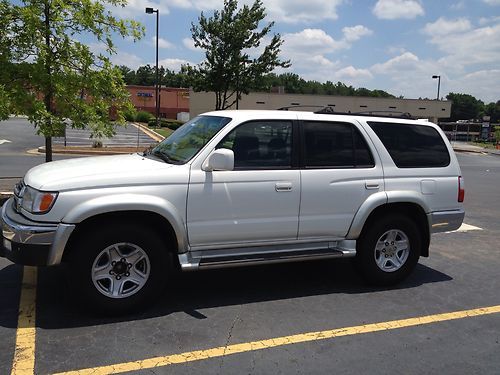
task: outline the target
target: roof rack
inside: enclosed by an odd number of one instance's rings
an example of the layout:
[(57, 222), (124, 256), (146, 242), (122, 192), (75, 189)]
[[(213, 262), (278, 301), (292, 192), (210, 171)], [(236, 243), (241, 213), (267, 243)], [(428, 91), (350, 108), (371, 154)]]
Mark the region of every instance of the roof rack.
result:
[(333, 107), (329, 106), (326, 106), (321, 109), (313, 113), (320, 114), (329, 114), (346, 115), (367, 116), (386, 117), (390, 118), (411, 119), (415, 119), (411, 114), (407, 112), (395, 111), (389, 111), (383, 110), (371, 111), (349, 112), (339, 112), (335, 111)]
[(281, 107), (276, 110), (283, 110), (288, 111), (289, 109), (296, 108), (324, 108), (324, 106), (318, 105), (302, 105), (296, 104), (298, 105), (293, 105)]

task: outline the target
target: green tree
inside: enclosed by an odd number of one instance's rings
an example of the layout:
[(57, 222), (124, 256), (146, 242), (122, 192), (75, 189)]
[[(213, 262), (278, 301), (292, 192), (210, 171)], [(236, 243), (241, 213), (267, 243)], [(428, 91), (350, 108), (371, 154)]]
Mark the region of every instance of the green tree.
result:
[(450, 116), (451, 121), (464, 120), (475, 119), (479, 117), (481, 111), (483, 106), (483, 102), (468, 94), (450, 93), (446, 96), (447, 100), (452, 100), (451, 117)]
[(500, 100), (496, 102), (496, 103), (492, 102), (484, 106), (484, 110), (483, 115), (490, 116), (490, 119), (491, 123), (495, 123), (500, 122)]
[[(111, 37), (118, 34), (122, 37), (131, 36), (136, 40), (144, 35), (143, 27), (135, 21), (121, 20), (113, 17), (107, 6), (126, 6), (126, 0), (22, 0), (19, 5), (1, 0), (2, 31), (0, 35), (0, 55), (2, 55), (2, 71), (0, 75), (0, 85), (10, 100), (10, 111), (25, 113), (41, 135), (45, 135), (46, 153), (46, 161), (52, 161), (52, 137), (60, 134), (68, 123), (75, 128), (89, 127), (94, 137), (110, 136), (114, 133), (113, 124), (110, 120), (110, 111), (116, 111), (117, 123), (124, 123), (123, 110), (132, 108), (125, 88), (120, 70), (111, 64), (109, 56), (116, 51)], [(89, 46), (79, 40), (92, 38), (102, 47), (103, 53), (93, 53)]]
[[(277, 67), (290, 67), (289, 61), (281, 61), (278, 56), (283, 41), (278, 33), (274, 35), (268, 45), (261, 47), (264, 38), (271, 32), (274, 23), (273, 21), (260, 29), (259, 24), (266, 16), (265, 9), (261, 0), (255, 0), (252, 6), (245, 5), (238, 10), (238, 0), (225, 0), (223, 10), (214, 12), (212, 17), (207, 18), (202, 12), (198, 20), (199, 25), (192, 24), (191, 31), (195, 46), (205, 50), (205, 60), (196, 67), (188, 67), (189, 71), (193, 76), (192, 84), (195, 90), (214, 91), (216, 96), (215, 110), (225, 109), (236, 103), (241, 97), (241, 93), (248, 93), (250, 88), (264, 75), (269, 73)], [(250, 59), (249, 51), (255, 52), (262, 48), (262, 52), (258, 57)]]

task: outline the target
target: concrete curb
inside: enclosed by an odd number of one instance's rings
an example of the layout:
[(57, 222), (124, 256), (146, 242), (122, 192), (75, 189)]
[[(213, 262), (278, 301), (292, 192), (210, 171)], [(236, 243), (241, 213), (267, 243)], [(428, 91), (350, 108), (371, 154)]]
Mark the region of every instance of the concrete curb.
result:
[[(128, 154), (136, 152), (140, 152), (144, 150), (144, 148), (139, 148), (135, 151), (129, 150), (123, 150), (100, 148), (102, 149), (88, 147), (90, 148), (88, 150), (76, 149), (72, 149), (71, 146), (69, 148), (63, 149), (55, 147), (53, 149), (53, 154), (63, 154), (86, 155), (109, 155), (124, 154)], [(32, 150), (28, 150), (27, 153), (45, 154), (45, 146), (42, 146), (37, 149)]]
[(161, 142), (165, 137), (144, 125), (140, 123), (135, 122), (130, 124), (134, 125), (133, 126), (137, 127), (141, 130), (146, 134), (158, 142)]
[(456, 152), (467, 152), (483, 154), (488, 152), (487, 151), (481, 150), (475, 150), (463, 148), (454, 148), (452, 149)]

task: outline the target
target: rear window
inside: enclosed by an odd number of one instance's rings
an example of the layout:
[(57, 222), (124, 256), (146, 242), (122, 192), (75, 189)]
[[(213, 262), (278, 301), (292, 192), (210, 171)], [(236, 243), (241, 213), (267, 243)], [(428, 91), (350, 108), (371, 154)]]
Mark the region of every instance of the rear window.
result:
[(429, 126), (413, 124), (399, 123), (375, 122), (367, 122), (383, 143), (397, 167), (402, 168), (415, 168), (444, 167), (450, 165), (450, 158), (447, 147), (437, 130)]

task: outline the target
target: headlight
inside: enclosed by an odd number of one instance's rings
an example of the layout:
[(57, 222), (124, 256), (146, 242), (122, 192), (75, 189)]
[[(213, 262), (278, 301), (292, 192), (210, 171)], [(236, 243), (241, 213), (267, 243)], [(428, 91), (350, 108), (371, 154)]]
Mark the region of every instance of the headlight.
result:
[(57, 197), (58, 193), (52, 192), (45, 192), (39, 191), (26, 185), (22, 199), (22, 208), (31, 213), (37, 214), (41, 214), (46, 213), (51, 209)]

